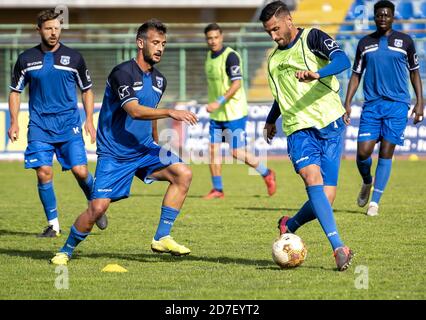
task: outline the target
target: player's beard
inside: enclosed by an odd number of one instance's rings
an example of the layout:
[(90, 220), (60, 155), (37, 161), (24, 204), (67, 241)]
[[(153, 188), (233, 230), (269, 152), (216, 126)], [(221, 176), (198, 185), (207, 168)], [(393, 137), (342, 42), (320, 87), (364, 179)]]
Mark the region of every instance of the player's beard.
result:
[(49, 43), (48, 39), (47, 39), (43, 37), (41, 37), (41, 39), (43, 43), (47, 48), (52, 49), (56, 46), (59, 41), (59, 38), (56, 38), (56, 40), (54, 44), (53, 45), (50, 43)]
[(146, 62), (151, 66), (152, 66), (158, 62), (156, 61), (154, 61), (153, 58), (153, 53), (152, 55), (147, 47), (144, 47), (142, 50), (143, 57), (145, 62)]

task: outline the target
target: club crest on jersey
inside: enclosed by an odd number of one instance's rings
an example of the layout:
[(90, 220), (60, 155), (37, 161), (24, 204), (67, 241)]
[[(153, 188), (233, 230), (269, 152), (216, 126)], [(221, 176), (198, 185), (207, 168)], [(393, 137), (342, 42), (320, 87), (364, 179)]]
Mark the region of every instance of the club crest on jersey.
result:
[(70, 61), (70, 56), (61, 56), (60, 61), (61, 64), (64, 65), (69, 65)]
[(231, 75), (236, 76), (234, 75), (239, 75), (240, 71), (240, 66), (236, 65), (238, 66), (232, 66), (231, 69)]
[(128, 90), (129, 86), (125, 85), (123, 85), (118, 88), (118, 92), (120, 99), (121, 100), (122, 100), (127, 97), (131, 95), (130, 94)]
[(163, 86), (163, 78), (161, 77), (156, 77), (157, 87), (161, 89)]
[(324, 42), (324, 43), (326, 46), (328, 50), (332, 50), (332, 49), (340, 47), (339, 46), (338, 44), (335, 40), (331, 39), (326, 39)]
[(403, 45), (403, 40), (399, 39), (395, 39), (394, 43), (395, 47), (401, 48)]

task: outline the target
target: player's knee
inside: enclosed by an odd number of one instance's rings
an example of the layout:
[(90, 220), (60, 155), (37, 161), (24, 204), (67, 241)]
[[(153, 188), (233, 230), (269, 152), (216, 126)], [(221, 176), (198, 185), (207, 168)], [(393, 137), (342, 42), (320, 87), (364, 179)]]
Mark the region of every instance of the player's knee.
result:
[(180, 169), (179, 167), (179, 173), (178, 175), (180, 184), (184, 186), (185, 188), (189, 188), (190, 185), (192, 181), (192, 172), (190, 168), (185, 165), (182, 165)]
[(96, 221), (106, 212), (108, 208), (108, 204), (101, 203), (94, 201), (93, 200), (90, 204), (88, 212), (91, 221)]
[(41, 167), (37, 169), (37, 177), (39, 182), (43, 184), (46, 183), (50, 182), (53, 178), (53, 171), (51, 167)]
[(317, 175), (318, 174), (306, 173), (302, 172), (304, 173), (300, 173), (301, 176), (307, 186), (321, 185), (323, 182), (322, 177)]
[(83, 165), (79, 165), (81, 166), (75, 166), (71, 169), (75, 177), (80, 180), (85, 180), (88, 176), (88, 170), (87, 166)]

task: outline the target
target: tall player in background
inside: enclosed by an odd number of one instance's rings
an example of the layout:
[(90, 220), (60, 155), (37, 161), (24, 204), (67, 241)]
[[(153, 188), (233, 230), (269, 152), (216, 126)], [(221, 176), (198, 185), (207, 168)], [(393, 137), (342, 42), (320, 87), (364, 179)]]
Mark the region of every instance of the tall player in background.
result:
[(160, 253), (170, 253), (174, 255), (186, 255), (192, 252), (188, 248), (177, 243), (170, 235), (171, 229), (184, 203), (192, 178), (192, 172), (177, 156), (159, 146), (155, 141), (156, 119), (170, 118), (190, 124), (195, 124), (198, 120), (192, 112), (157, 108), (166, 88), (166, 79), (153, 65), (159, 63), (164, 52), (166, 41), (166, 26), (157, 20), (153, 19), (140, 26), (136, 35), (137, 57), (122, 63), (114, 68), (109, 75), (99, 118), (97, 145), (98, 158), (95, 176), (93, 199), (86, 210), (76, 219), (65, 245), (51, 260), (53, 264), (66, 265), (71, 257), (76, 246), (89, 235), (96, 220), (104, 214), (111, 203), (128, 197), (134, 175), (146, 183), (157, 181), (167, 181), (169, 185), (163, 199), (159, 224), (151, 244), (152, 251)]
[(276, 191), (275, 171), (267, 168), (253, 155), (246, 150), (246, 134), (245, 130), (247, 118), (247, 103), (246, 96), (243, 84), (242, 71), (242, 63), (239, 54), (231, 48), (223, 46), (223, 31), (217, 23), (207, 25), (204, 31), (207, 43), (210, 50), (207, 54), (205, 65), (205, 70), (208, 86), (208, 103), (207, 110), (210, 114), (210, 143), (209, 147), (210, 157), (210, 170), (212, 178), (213, 189), (203, 199), (224, 198), (221, 170), (221, 153), (220, 146), (224, 138), (232, 150), (232, 156), (253, 168), (262, 176), (267, 187), (267, 192), (271, 197)]
[(260, 17), (265, 30), (278, 45), (268, 59), (268, 80), (275, 100), (265, 126), (268, 141), (276, 134), (275, 122), (282, 113), (283, 119), (283, 130), (287, 137), (289, 155), (295, 169), (305, 183), (308, 200), (293, 217), (284, 216), (279, 221), (280, 233), (293, 232), (306, 223), (317, 218), (333, 249), (338, 270), (343, 271), (350, 265), (353, 253), (342, 241), (338, 232), (332, 207), (336, 195), (344, 128), (342, 116), (345, 112), (338, 93), (339, 85), (335, 75), (350, 67), (350, 61), (334, 39), (318, 29), (306, 29), (296, 28), (287, 6), (281, 1), (276, 1), (267, 5), (262, 11)]
[(414, 44), (410, 36), (392, 29), (395, 8), (393, 3), (389, 1), (378, 1), (374, 7), (375, 20), (377, 31), (361, 39), (358, 44), (352, 75), (348, 87), (345, 103), (347, 123), (350, 124), (351, 101), (359, 85), (363, 73), (365, 70), (363, 91), (365, 99), (361, 115), (358, 137), (357, 158), (357, 166), (363, 181), (357, 202), (360, 207), (364, 207), (368, 202), (373, 181), (371, 173), (372, 160), (371, 156), (374, 150), (376, 143), (380, 141), (379, 157), (374, 180), (374, 189), (371, 201), (367, 210), (367, 215), (375, 217), (378, 213), (378, 205), (389, 179), (392, 165), (392, 159), (396, 145), (403, 145), (404, 139), (404, 132), (407, 122), (407, 116), (411, 101), (408, 85), (408, 74), (416, 95), (417, 101), (412, 112), (415, 125), (423, 120), (423, 100), (422, 85), (419, 70), (419, 63)]
[[(93, 181), (93, 176), (88, 172), (86, 152), (81, 130), (81, 121), (77, 104), (76, 85), (80, 88), (86, 116), (85, 128), (86, 134), (90, 134), (91, 142), (95, 143), (96, 133), (93, 123), (93, 117), (94, 97), (91, 89), (92, 83), (84, 60), (80, 53), (59, 42), (61, 33), (61, 24), (59, 14), (52, 10), (45, 10), (38, 15), (37, 28), (41, 38), (41, 43), (37, 46), (27, 50), (20, 54), (14, 68), (9, 99), (10, 123), (8, 135), (12, 142), (19, 139), (19, 123), (18, 118), (20, 106), (20, 95), (26, 85), (29, 84), (29, 108), (28, 145), (25, 152), (25, 169), (35, 169), (38, 181), (38, 192), (49, 224), (39, 237), (55, 237), (60, 235), (60, 230), (56, 198), (53, 185), (53, 177), (52, 160), (55, 153), (63, 171), (71, 170), (88, 200), (90, 200)], [(108, 223), (105, 216), (96, 223), (101, 229), (105, 229)]]

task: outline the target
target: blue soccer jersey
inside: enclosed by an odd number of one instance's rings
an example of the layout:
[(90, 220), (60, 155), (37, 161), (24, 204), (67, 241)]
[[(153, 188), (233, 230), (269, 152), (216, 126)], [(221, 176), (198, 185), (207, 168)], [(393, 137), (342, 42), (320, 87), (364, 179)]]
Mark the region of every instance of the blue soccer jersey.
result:
[(76, 85), (83, 91), (88, 90), (92, 85), (90, 76), (84, 60), (80, 53), (60, 43), (60, 48), (54, 52), (43, 52), (40, 45), (27, 50), (20, 54), (14, 68), (12, 76), (11, 90), (21, 93), (25, 86), (29, 83), (29, 107), (30, 117), (28, 129), (28, 141), (41, 141), (51, 143), (65, 142), (77, 135), (81, 135), (81, 121), (78, 109), (78, 103)]
[(414, 43), (410, 36), (406, 34), (392, 30), (389, 36), (380, 36), (377, 31), (361, 39), (358, 45), (353, 68), (353, 72), (361, 75), (365, 71), (363, 88), (364, 92), (365, 103), (373, 102), (379, 99), (390, 100), (409, 104), (411, 100), (408, 88), (408, 70), (412, 71), (419, 68), (419, 63), (415, 48)]
[(149, 151), (153, 143), (152, 130), (152, 120), (140, 120), (132, 119), (122, 107), (128, 102), (132, 100), (137, 100), (139, 104), (146, 107), (155, 108), (157, 107), (166, 88), (166, 80), (162, 74), (154, 68), (151, 73), (144, 73), (137, 64), (135, 60), (132, 59), (117, 66), (112, 70), (108, 78), (105, 92), (99, 118), (97, 136), (97, 153), (100, 157), (104, 155), (113, 157), (120, 160), (128, 160), (136, 158)]

